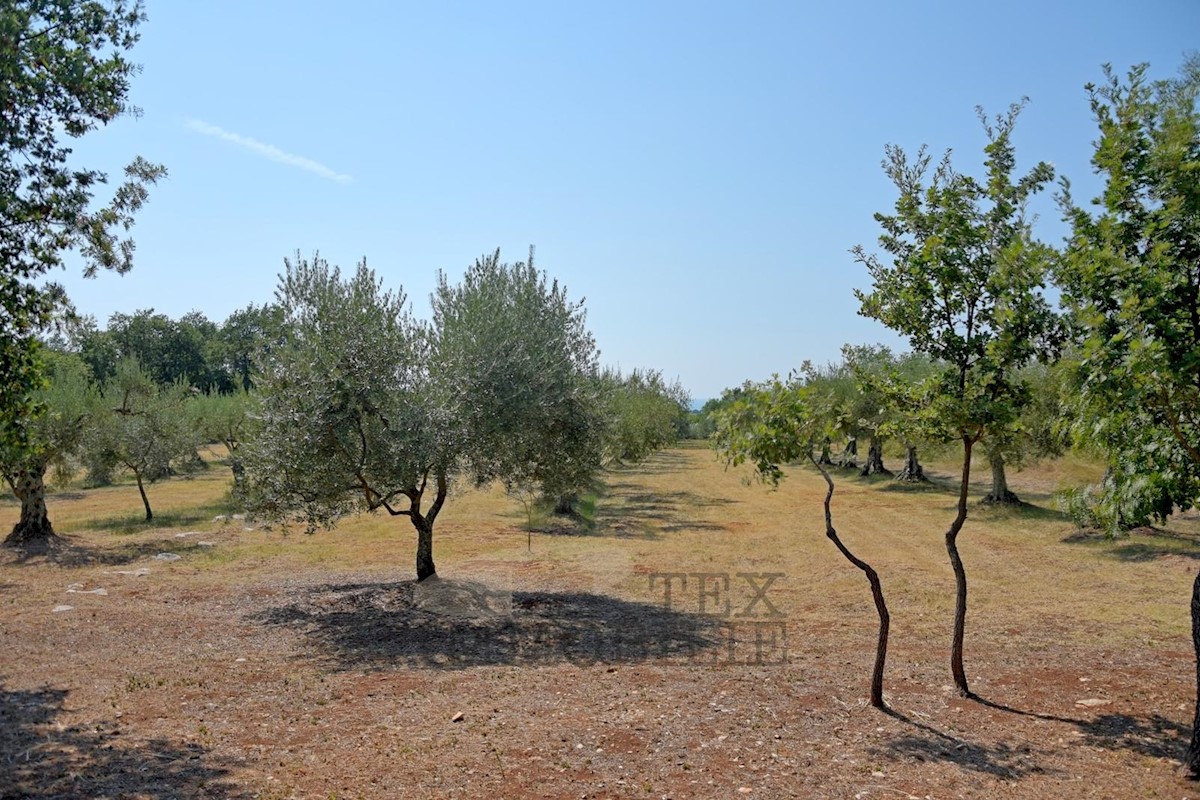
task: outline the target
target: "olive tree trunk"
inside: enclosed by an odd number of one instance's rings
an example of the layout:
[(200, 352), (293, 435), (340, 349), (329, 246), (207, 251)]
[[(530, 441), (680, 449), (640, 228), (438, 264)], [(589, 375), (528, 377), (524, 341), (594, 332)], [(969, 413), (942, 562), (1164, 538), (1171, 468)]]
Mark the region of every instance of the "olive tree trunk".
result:
[(446, 499), (448, 492), (448, 480), (444, 472), (438, 472), (436, 479), (436, 495), (428, 513), (421, 514), (421, 497), (424, 492), (424, 485), (409, 496), (411, 504), (410, 508), (403, 513), (409, 516), (417, 534), (416, 566), (417, 580), (422, 581), (436, 576), (436, 568), (433, 557), (433, 535), (434, 523)]
[(1019, 505), (1021, 501), (1017, 495), (1009, 490), (1006, 475), (1006, 465), (1002, 454), (998, 453), (989, 453), (992, 477), (992, 489), (982, 500), (983, 504), (996, 505)]
[(861, 476), (865, 477), (873, 474), (888, 475), (894, 474), (884, 466), (882, 455), (882, 447), (883, 443), (881, 437), (872, 437), (868, 450), (868, 454), (865, 462), (860, 471)]
[(44, 465), (40, 465), (18, 470), (6, 476), (14, 493), (21, 502), (20, 518), (4, 541), (4, 545), (19, 546), (33, 542), (47, 540), (55, 535), (48, 514), (45, 501)]
[(923, 471), (923, 468), (919, 461), (918, 457), (917, 446), (906, 445), (906, 450), (904, 467), (896, 477), (897, 481), (914, 482), (927, 482), (928, 480)]
[(857, 469), (857, 438), (851, 437), (847, 442), (838, 460), (838, 466), (844, 468), (850, 468)]
[(145, 511), (145, 519), (148, 523), (153, 520), (153, 514), (144, 485), (142, 474), (140, 470), (134, 470), (134, 473), (141, 498)]

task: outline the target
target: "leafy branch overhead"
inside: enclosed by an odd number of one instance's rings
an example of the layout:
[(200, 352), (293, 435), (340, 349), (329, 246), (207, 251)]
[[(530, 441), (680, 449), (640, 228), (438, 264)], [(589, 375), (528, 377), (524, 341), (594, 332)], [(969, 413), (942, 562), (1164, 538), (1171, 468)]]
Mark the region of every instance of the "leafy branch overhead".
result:
[(132, 238), (121, 238), (148, 197), (148, 187), (167, 174), (165, 168), (137, 156), (125, 169), (125, 178), (105, 205), (94, 206), (95, 194), (108, 180), (107, 173), (75, 164), (69, 142), (124, 114), (138, 113), (127, 101), (131, 80), (139, 68), (124, 55), (138, 40), (138, 27), (144, 18), (141, 3), (122, 0), (81, 3), (76, 0), (7, 3), (0, 13), (0, 305), (0, 425), (0, 444), (18, 447), (26, 440), (21, 420), (36, 411), (31, 393), (38, 386), (42, 372), (35, 337), (57, 312), (69, 309), (69, 301), (59, 286), (35, 283), (42, 275), (64, 265), (67, 252), (76, 252), (83, 257), (85, 277), (102, 270), (129, 271), (135, 248)]

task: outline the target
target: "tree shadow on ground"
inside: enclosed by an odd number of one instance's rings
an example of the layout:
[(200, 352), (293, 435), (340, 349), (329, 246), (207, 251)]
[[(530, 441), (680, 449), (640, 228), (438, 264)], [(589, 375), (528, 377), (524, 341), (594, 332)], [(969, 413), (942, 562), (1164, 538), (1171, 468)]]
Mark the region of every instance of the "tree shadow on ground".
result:
[(1082, 743), (1089, 746), (1113, 750), (1128, 750), (1153, 758), (1177, 759), (1182, 757), (1190, 741), (1191, 731), (1187, 726), (1167, 719), (1156, 714), (1141, 718), (1125, 714), (1102, 714), (1093, 719), (1067, 717), (1015, 708), (974, 694), (971, 699), (983, 706), (1007, 713), (1042, 720), (1074, 725), (1084, 737)]
[(609, 501), (597, 504), (594, 522), (595, 534), (621, 537), (658, 538), (661, 534), (683, 531), (724, 531), (726, 526), (709, 521), (693, 519), (687, 512), (702, 509), (720, 508), (737, 502), (726, 498), (704, 496), (688, 491), (667, 491), (649, 492), (639, 483), (613, 483), (609, 487)]
[(182, 556), (199, 552), (206, 549), (195, 543), (184, 544), (179, 538), (168, 538), (139, 542), (128, 542), (112, 547), (97, 547), (83, 545), (66, 536), (58, 535), (49, 539), (18, 546), (8, 546), (4, 549), (13, 555), (11, 563), (22, 566), (51, 563), (61, 567), (74, 568), (96, 566), (122, 566), (164, 553), (171, 553)]
[[(967, 770), (985, 773), (1004, 780), (1016, 780), (1031, 774), (1051, 774), (1038, 763), (1039, 750), (1030, 743), (1015, 747), (1005, 744), (985, 746), (951, 735), (893, 709), (885, 709), (887, 715), (916, 729), (916, 733), (897, 737), (876, 752), (886, 756), (953, 763)], [(1186, 750), (1191, 732), (1187, 727), (1157, 715), (1141, 718), (1123, 714), (1103, 714), (1093, 719), (1074, 718), (1019, 709), (975, 695), (970, 698), (984, 707), (1019, 716), (1074, 726), (1083, 735), (1077, 744), (1114, 751), (1125, 750), (1155, 759), (1180, 759)]]
[(68, 693), (60, 689), (17, 691), (0, 687), (0, 782), (0, 798), (27, 800), (108, 797), (169, 798), (249, 798), (253, 796), (229, 782), (230, 767), (197, 745), (157, 739), (127, 744), (117, 720), (65, 726), (59, 722)]
[(661, 450), (652, 454), (640, 462), (614, 465), (607, 470), (611, 473), (616, 475), (627, 474), (654, 475), (671, 474), (690, 470), (703, 469), (702, 465), (694, 464), (688, 456), (678, 450)]
[(211, 522), (217, 515), (229, 515), (233, 507), (229, 502), (221, 501), (201, 506), (156, 512), (153, 520), (147, 521), (141, 512), (70, 524), (64, 527), (65, 531), (87, 530), (106, 531), (127, 535), (162, 528), (175, 528)]
[(1125, 562), (1146, 562), (1169, 556), (1176, 556), (1200, 560), (1200, 538), (1192, 534), (1150, 527), (1142, 527), (1116, 537), (1095, 529), (1078, 529), (1062, 539), (1062, 543), (1091, 545), (1110, 557)]
[(734, 652), (736, 633), (729, 624), (709, 616), (684, 613), (659, 605), (632, 602), (583, 592), (511, 592), (475, 582), (432, 578), (422, 582), (366, 583), (316, 586), (292, 604), (255, 613), (248, 618), (260, 624), (287, 627), (304, 633), (337, 669), (435, 668), (454, 669), (488, 665), (534, 666), (555, 664), (634, 663), (653, 660), (679, 664), (711, 665)]
[(882, 757), (934, 762), (949, 762), (969, 771), (982, 773), (1007, 781), (1015, 781), (1031, 774), (1050, 774), (1050, 771), (1037, 763), (1037, 753), (1031, 745), (1012, 746), (1007, 744), (983, 745), (942, 731), (931, 725), (916, 720), (889, 707), (883, 713), (915, 729), (915, 733), (895, 737), (884, 747), (871, 749)]
[(554, 515), (533, 526), (532, 530), (538, 533), (551, 535), (658, 540), (665, 534), (677, 532), (718, 531), (727, 530), (726, 526), (709, 521), (693, 519), (686, 511), (699, 509), (714, 508), (737, 503), (730, 499), (709, 497), (686, 491), (670, 491), (648, 492), (643, 484), (632, 482), (610, 482), (602, 487), (602, 496), (589, 516)]

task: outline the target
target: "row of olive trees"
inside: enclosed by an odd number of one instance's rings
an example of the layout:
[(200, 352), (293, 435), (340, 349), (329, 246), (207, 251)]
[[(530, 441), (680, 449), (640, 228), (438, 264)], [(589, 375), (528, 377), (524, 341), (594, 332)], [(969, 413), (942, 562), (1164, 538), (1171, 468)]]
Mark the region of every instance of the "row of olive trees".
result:
[(40, 411), (26, 418), (26, 447), (18, 454), (0, 459), (0, 470), (21, 504), (21, 515), (4, 543), (17, 546), (55, 535), (46, 507), (46, 485), (49, 477), (65, 483), (82, 470), (91, 484), (108, 484), (117, 470), (127, 471), (137, 483), (147, 522), (154, 518), (146, 486), (190, 466), (201, 442), (218, 441), (228, 445), (236, 482), (238, 474), (237, 447), (249, 422), (247, 394), (205, 396), (180, 380), (166, 386), (155, 382), (135, 357), (119, 361), (108, 381), (98, 383), (78, 354), (47, 351), (47, 383), (33, 397)]
[(567, 511), (607, 464), (639, 460), (673, 441), (684, 427), (689, 400), (685, 391), (656, 372), (600, 370), (581, 303), (569, 301), (565, 290), (528, 262), (502, 264), (498, 252), (477, 261), (456, 286), (441, 274), (429, 323), (415, 319), (403, 293), (387, 292), (365, 264), (347, 277), (318, 257), (287, 262), (269, 329), (254, 346), (253, 392), (204, 393), (181, 377), (163, 384), (140, 362), (136, 348), (112, 364), (107, 380), (99, 380), (81, 351), (53, 353), (51, 380), (38, 399), (45, 412), (30, 419), (32, 446), (21, 459), (3, 459), (5, 476), (22, 503), (22, 516), (7, 541), (15, 545), (54, 535), (45, 504), (47, 472), (69, 475), (84, 467), (93, 483), (108, 482), (116, 469), (129, 473), (138, 486), (147, 520), (154, 518), (145, 485), (189, 467), (201, 442), (224, 444), (237, 498), (264, 519), (303, 519), (311, 528), (332, 524), (347, 512), (378, 509), (410, 518), (418, 536), (418, 577), (433, 575), (432, 534), (435, 518), (457, 482), (502, 483), (510, 492), (543, 497)]
[[(719, 420), (717, 446), (731, 463), (752, 462), (760, 475), (778, 482), (783, 463), (807, 454), (829, 479), (814, 451), (830, 436), (871, 438), (902, 429), (905, 437), (959, 442), (962, 454), (957, 509), (944, 538), (957, 586), (950, 659), (955, 686), (971, 697), (963, 664), (968, 578), (956, 544), (968, 516), (968, 491), (974, 448), (984, 448), (993, 466), (992, 501), (1010, 501), (1002, 466), (1018, 448), (1038, 401), (1048, 393), (1029, 365), (1059, 361), (1065, 347), (1076, 353), (1062, 369), (1070, 376), (1075, 438), (1102, 451), (1110, 466), (1096, 518), (1116, 527), (1194, 506), (1200, 497), (1200, 116), (1200, 59), (1191, 58), (1179, 79), (1149, 82), (1141, 66), (1122, 79), (1106, 68), (1106, 83), (1087, 88), (1100, 130), (1092, 163), (1106, 185), (1092, 212), (1076, 205), (1063, 179), (1058, 202), (1073, 231), (1064, 248), (1055, 249), (1035, 239), (1027, 206), (1054, 178), (1053, 168), (1042, 162), (1018, 176), (1012, 134), (1021, 103), (994, 120), (979, 114), (988, 138), (981, 179), (957, 171), (948, 153), (935, 163), (923, 147), (914, 156), (888, 145), (884, 168), (899, 192), (892, 214), (877, 214), (882, 255), (857, 246), (852, 252), (871, 277), (871, 289), (856, 292), (863, 313), (901, 334), (932, 369), (923, 379), (900, 381), (880, 374), (878, 351), (848, 349), (844, 365), (834, 372), (809, 369), (787, 381), (742, 388), (739, 399)], [(871, 700), (880, 707), (888, 619), (877, 575), (843, 548), (833, 528), (826, 497), (826, 532), (848, 558), (868, 573), (880, 616), (880, 633)], [(1193, 633), (1200, 687), (1200, 575), (1192, 597)], [(1187, 769), (1200, 776), (1200, 694)], [(846, 389), (846, 367), (857, 368), (858, 384), (883, 388), (879, 395)], [(1052, 280), (1062, 290), (1064, 313), (1056, 314), (1043, 291)]]
[(276, 296), (283, 313), (283, 338), (264, 359), (259, 377), (258, 429), (246, 448), (247, 493), (254, 513), (269, 520), (300, 519), (311, 529), (331, 526), (348, 513), (379, 510), (408, 519), (416, 534), (416, 574), (420, 581), (436, 574), (432, 540), (436, 519), (457, 485), (500, 483), (513, 495), (538, 494), (568, 510), (607, 462), (640, 458), (671, 441), (686, 411), (687, 395), (654, 372), (625, 376), (597, 368), (598, 351), (586, 324), (582, 303), (569, 300), (565, 289), (534, 267), (533, 258), (512, 264), (500, 262), (499, 251), (477, 260), (455, 286), (440, 274), (429, 323), (416, 319), (402, 290), (388, 291), (364, 262), (348, 277), (318, 257), (289, 262)]
[[(847, 344), (842, 347), (842, 360), (818, 367), (805, 361), (799, 373), (812, 396), (808, 405), (814, 414), (819, 414), (825, 433), (819, 443), (819, 464), (855, 471), (862, 476), (887, 475), (904, 482), (928, 481), (918, 455), (920, 449), (945, 447), (945, 428), (928, 415), (927, 396), (932, 388), (930, 383), (946, 366), (924, 354), (912, 352), (897, 355), (882, 345), (857, 346)], [(991, 488), (981, 501), (987, 504), (1020, 504), (1019, 498), (1008, 488), (1007, 471), (1010, 466), (1022, 467), (1030, 461), (1063, 454), (1071, 439), (1065, 412), (1067, 366), (1033, 362), (1020, 366), (1013, 374), (1030, 393), (1013, 424), (995, 431), (981, 443), (992, 474)], [(883, 459), (884, 449), (891, 442), (904, 451), (904, 464), (897, 473), (887, 468)], [(859, 443), (867, 441), (866, 455), (860, 460)], [(834, 442), (842, 442), (835, 453)]]

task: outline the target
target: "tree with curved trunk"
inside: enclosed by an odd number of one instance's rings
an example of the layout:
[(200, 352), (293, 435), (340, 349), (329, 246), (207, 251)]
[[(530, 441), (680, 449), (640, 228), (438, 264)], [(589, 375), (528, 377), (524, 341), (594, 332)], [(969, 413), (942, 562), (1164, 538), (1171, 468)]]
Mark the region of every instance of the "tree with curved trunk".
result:
[(48, 385), (34, 396), (38, 411), (26, 421), (25, 447), (4, 449), (5, 456), (0, 462), (5, 480), (21, 503), (20, 518), (3, 542), (7, 545), (20, 547), (47, 541), (55, 535), (46, 505), (46, 474), (53, 466), (64, 476), (70, 474), (71, 460), (81, 446), (84, 430), (90, 416), (97, 411), (97, 395), (89, 382), (86, 367), (77, 357), (51, 352), (48, 359)]
[(827, 418), (810, 401), (822, 398), (813, 388), (791, 380), (785, 383), (776, 378), (770, 382), (744, 385), (737, 400), (718, 412), (714, 447), (729, 465), (751, 464), (760, 479), (777, 487), (784, 476), (781, 465), (806, 457), (820, 473), (828, 486), (824, 501), (825, 533), (841, 554), (867, 577), (879, 619), (877, 643), (869, 695), (871, 705), (878, 708), (887, 708), (883, 696), (883, 681), (890, 624), (890, 618), (878, 573), (866, 562), (859, 558), (844, 544), (832, 523), (831, 503), (834, 491), (834, 481), (814, 453), (814, 442), (827, 433), (822, 421)]
[(967, 578), (956, 543), (966, 521), (972, 448), (986, 435), (1012, 426), (1028, 396), (1013, 371), (1034, 357), (1054, 332), (1054, 317), (1041, 292), (1050, 262), (1050, 250), (1034, 241), (1025, 212), (1026, 202), (1053, 178), (1053, 168), (1042, 162), (1014, 181), (1015, 153), (1011, 135), (1022, 104), (1015, 104), (995, 121), (978, 112), (987, 137), (984, 178), (979, 180), (954, 170), (948, 154), (930, 171), (931, 159), (924, 147), (912, 159), (898, 146), (888, 145), (883, 167), (900, 192), (893, 213), (874, 215), (884, 231), (878, 242), (887, 254), (887, 261), (857, 245), (853, 250), (856, 260), (867, 268), (873, 283), (870, 291), (856, 291), (862, 312), (909, 338), (913, 350), (939, 362), (941, 369), (927, 384), (931, 412), (940, 421), (944, 437), (961, 441), (963, 452), (957, 512), (944, 537), (955, 578), (956, 597), (950, 662), (956, 688), (963, 695), (971, 694), (962, 661), (967, 605)]

